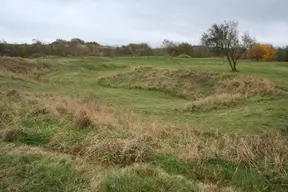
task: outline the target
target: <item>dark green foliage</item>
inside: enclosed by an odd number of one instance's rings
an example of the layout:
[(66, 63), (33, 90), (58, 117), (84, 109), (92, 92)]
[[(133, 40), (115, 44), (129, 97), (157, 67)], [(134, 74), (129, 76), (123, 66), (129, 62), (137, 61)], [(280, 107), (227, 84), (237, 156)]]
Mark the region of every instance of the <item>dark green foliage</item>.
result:
[(279, 48), (278, 47), (277, 54), (277, 61), (286, 62), (288, 61), (288, 46), (285, 47)]
[(181, 54), (187, 55), (191, 57), (193, 57), (193, 53), (194, 51), (193, 46), (188, 43), (184, 42), (183, 42), (179, 44), (177, 48), (177, 49), (181, 56)]
[(163, 46), (166, 51), (166, 53), (170, 56), (174, 57), (178, 56), (182, 54), (189, 55), (191, 58), (193, 55), (194, 49), (192, 45), (186, 42), (179, 43), (175, 42), (165, 39), (163, 42)]

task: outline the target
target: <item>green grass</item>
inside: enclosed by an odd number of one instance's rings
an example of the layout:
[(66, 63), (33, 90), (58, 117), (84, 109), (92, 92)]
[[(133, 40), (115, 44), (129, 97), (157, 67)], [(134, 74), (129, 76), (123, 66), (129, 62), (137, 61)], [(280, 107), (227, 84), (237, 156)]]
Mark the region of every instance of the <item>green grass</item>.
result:
[(197, 188), (194, 183), (190, 182), (182, 177), (172, 176), (155, 167), (147, 165), (134, 165), (136, 166), (125, 168), (124, 170), (120, 170), (117, 174), (107, 176), (104, 181), (102, 185), (103, 185), (103, 191), (112, 192), (120, 192), (124, 191), (131, 192), (139, 192), (137, 191), (143, 192), (149, 191), (154, 192), (159, 191), (164, 192), (175, 192), (173, 191), (181, 192), (192, 191), (190, 192), (196, 191)]
[[(141, 57), (98, 58), (92, 57), (73, 57), (69, 58), (44, 58), (36, 60), (21, 60), (21, 68), (24, 62), (49, 66), (49, 70), (40, 70), (34, 79), (26, 78), (26, 73), (11, 76), (0, 73), (0, 191), (96, 191), (103, 192), (132, 191), (204, 191), (219, 191), (226, 189), (232, 191), (285, 191), (287, 185), (288, 159), (287, 139), (288, 133), (288, 63), (240, 61), (239, 68), (240, 73), (232, 73), (226, 60), (219, 58), (193, 58)], [(254, 78), (266, 78), (277, 85), (277, 89), (281, 90), (279, 94), (252, 94), (227, 104), (211, 106), (200, 107), (195, 110), (184, 110), (191, 101), (216, 95), (217, 81), (236, 77), (239, 75)], [(77, 114), (82, 111), (86, 112), (92, 127), (76, 126)], [(242, 154), (242, 158), (234, 156), (235, 149), (227, 156), (217, 157), (221, 152), (230, 146), (218, 148), (221, 143), (233, 146), (244, 146), (237, 148), (237, 155)], [(191, 154), (184, 154), (195, 146), (199, 146), (195, 154), (202, 155), (198, 161), (183, 160)], [(210, 78), (208, 83), (201, 84), (203, 75), (217, 73), (217, 79)], [(176, 87), (167, 91), (165, 86), (156, 87), (163, 82), (169, 84), (178, 83)], [(216, 149), (218, 153), (206, 155), (205, 151), (210, 147)], [(198, 97), (191, 99), (189, 96), (195, 89), (199, 91)], [(56, 102), (64, 104), (68, 103), (66, 108), (57, 108)], [(76, 161), (83, 162), (80, 172)], [(133, 72), (136, 67), (147, 71)], [(62, 158), (62, 155), (70, 155), (72, 159)], [(117, 163), (120, 157), (124, 159), (125, 163)], [(17, 58), (12, 62), (17, 68)], [(81, 98), (79, 102), (70, 98)], [(99, 84), (99, 78), (105, 81)], [(197, 86), (189, 90), (198, 81)], [(275, 137), (275, 133), (279, 133), (279, 137)], [(247, 146), (242, 143), (248, 141)], [(225, 93), (230, 94), (230, 89)], [(234, 140), (235, 135), (240, 135)], [(90, 171), (96, 169), (95, 173)], [(192, 129), (196, 129), (195, 134)]]
[[(33, 191), (37, 192), (50, 191), (84, 191), (88, 188), (83, 182), (83, 178), (76, 176), (76, 171), (72, 163), (64, 159), (56, 159), (27, 154), (16, 153), (14, 154), (1, 154), (0, 159), (0, 191), (15, 191), (28, 192)], [(0, 143), (2, 148), (3, 143)]]
[(204, 183), (217, 183), (222, 186), (232, 186), (236, 188), (240, 188), (249, 191), (257, 191), (271, 190), (270, 186), (262, 176), (258, 174), (256, 170), (244, 165), (239, 165), (226, 161), (219, 159), (215, 159), (205, 160), (199, 163), (189, 163), (182, 161), (176, 157), (171, 156), (167, 155), (155, 154), (150, 159), (151, 163), (160, 167), (166, 171), (171, 174), (176, 174), (185, 176), (188, 180), (200, 181)]
[[(137, 66), (150, 66), (158, 68), (178, 68), (183, 69), (187, 68), (200, 71), (205, 71), (216, 72), (234, 75), (234, 73), (230, 73), (228, 63), (223, 59), (197, 59), (155, 58), (127, 58), (123, 58), (105, 59), (104, 58), (72, 59), (72, 68), (65, 59), (50, 59), (49, 62), (55, 65), (61, 65), (60, 70), (41, 76), (40, 80), (47, 83), (44, 91), (56, 91), (66, 95), (83, 95), (120, 107), (124, 109), (131, 110), (142, 115), (177, 123), (197, 123), (201, 121), (199, 126), (203, 129), (211, 131), (216, 130), (232, 130), (241, 133), (243, 128), (245, 133), (248, 129), (253, 133), (257, 132), (262, 129), (257, 122), (259, 118), (263, 120), (262, 115), (272, 117), (274, 113), (288, 113), (288, 111), (280, 107), (288, 104), (287, 95), (267, 102), (268, 104), (273, 106), (271, 111), (265, 111), (266, 101), (262, 102), (249, 102), (239, 106), (245, 109), (244, 111), (235, 109), (235, 113), (228, 115), (231, 111), (231, 108), (216, 110), (205, 113), (192, 113), (178, 112), (184, 108), (187, 103), (185, 99), (178, 97), (159, 91), (120, 88), (106, 87), (98, 86), (97, 79), (104, 76), (116, 74), (122, 72), (128, 71)], [(240, 75), (251, 75), (255, 77), (259, 77), (268, 78), (284, 88), (288, 87), (286, 75), (288, 71), (286, 64), (278, 63), (268, 63), (258, 62), (260, 63), (242, 61), (239, 65)], [(103, 70), (87, 70), (84, 65), (84, 61), (90, 65), (101, 65), (126, 66), (126, 68), (116, 67)], [(263, 131), (270, 130), (264, 127), (269, 127), (273, 129), (275, 121), (263, 126)], [(246, 122), (247, 121), (252, 123), (247, 129), (243, 122), (244, 117)], [(279, 128), (288, 122), (281, 121), (280, 125), (275, 127)], [(218, 118), (221, 113), (221, 119)], [(206, 120), (203, 123), (202, 119)], [(215, 123), (216, 118), (218, 119)]]

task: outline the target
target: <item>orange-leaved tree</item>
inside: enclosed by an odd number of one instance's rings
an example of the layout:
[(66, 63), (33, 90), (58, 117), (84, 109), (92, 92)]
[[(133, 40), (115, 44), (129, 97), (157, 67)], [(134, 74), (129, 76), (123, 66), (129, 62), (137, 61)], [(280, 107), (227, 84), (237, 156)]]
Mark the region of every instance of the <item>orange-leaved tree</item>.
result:
[(271, 61), (276, 60), (277, 56), (277, 51), (272, 45), (266, 44), (261, 45), (263, 46), (264, 51), (264, 55), (263, 60), (267, 61)]
[(276, 60), (277, 56), (277, 51), (272, 45), (268, 44), (262, 44), (258, 43), (254, 45), (249, 49), (248, 56), (249, 58), (258, 61), (271, 61)]
[(262, 60), (263, 60), (264, 54), (264, 50), (262, 44), (258, 43), (256, 44), (250, 47), (252, 48), (249, 49), (248, 56), (249, 58), (257, 61)]

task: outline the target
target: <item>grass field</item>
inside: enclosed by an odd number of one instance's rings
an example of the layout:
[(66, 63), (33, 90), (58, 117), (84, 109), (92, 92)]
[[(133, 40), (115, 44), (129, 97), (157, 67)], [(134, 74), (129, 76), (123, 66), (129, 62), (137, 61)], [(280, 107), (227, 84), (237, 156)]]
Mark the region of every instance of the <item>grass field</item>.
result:
[(0, 191), (97, 191), (101, 192), (174, 191), (288, 191), (288, 69), (288, 63), (242, 61), (239, 65), (240, 74), (229, 72), (229, 64), (222, 58), (186, 59), (161, 57), (115, 58), (88, 57), (78, 58), (56, 58), (26, 59), (2, 57), (0, 63)]

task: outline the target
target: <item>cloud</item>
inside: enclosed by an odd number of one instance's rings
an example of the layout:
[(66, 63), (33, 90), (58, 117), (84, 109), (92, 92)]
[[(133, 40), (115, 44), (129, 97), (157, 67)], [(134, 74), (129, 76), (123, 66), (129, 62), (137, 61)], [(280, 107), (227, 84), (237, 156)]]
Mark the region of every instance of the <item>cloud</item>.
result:
[(103, 44), (118, 45), (133, 42), (147, 42), (154, 46), (159, 45), (165, 38), (177, 41), (187, 41), (193, 44), (197, 44), (203, 32), (207, 30), (210, 25), (215, 22), (221, 22), (224, 20), (235, 20), (239, 22), (240, 32), (249, 31), (251, 35), (256, 37), (259, 41), (279, 45), (283, 45), (288, 44), (288, 12), (285, 10), (288, 6), (288, 0), (252, 0), (233, 1), (229, 0), (220, 0), (216, 1), (212, 0), (172, 0), (168, 1), (164, 0), (148, 0), (144, 1), (126, 0), (47, 0), (2, 0), (0, 12), (0, 37), (10, 42), (30, 42), (35, 38), (50, 42), (57, 38), (70, 39), (75, 37), (83, 39), (87, 41), (97, 41)]

